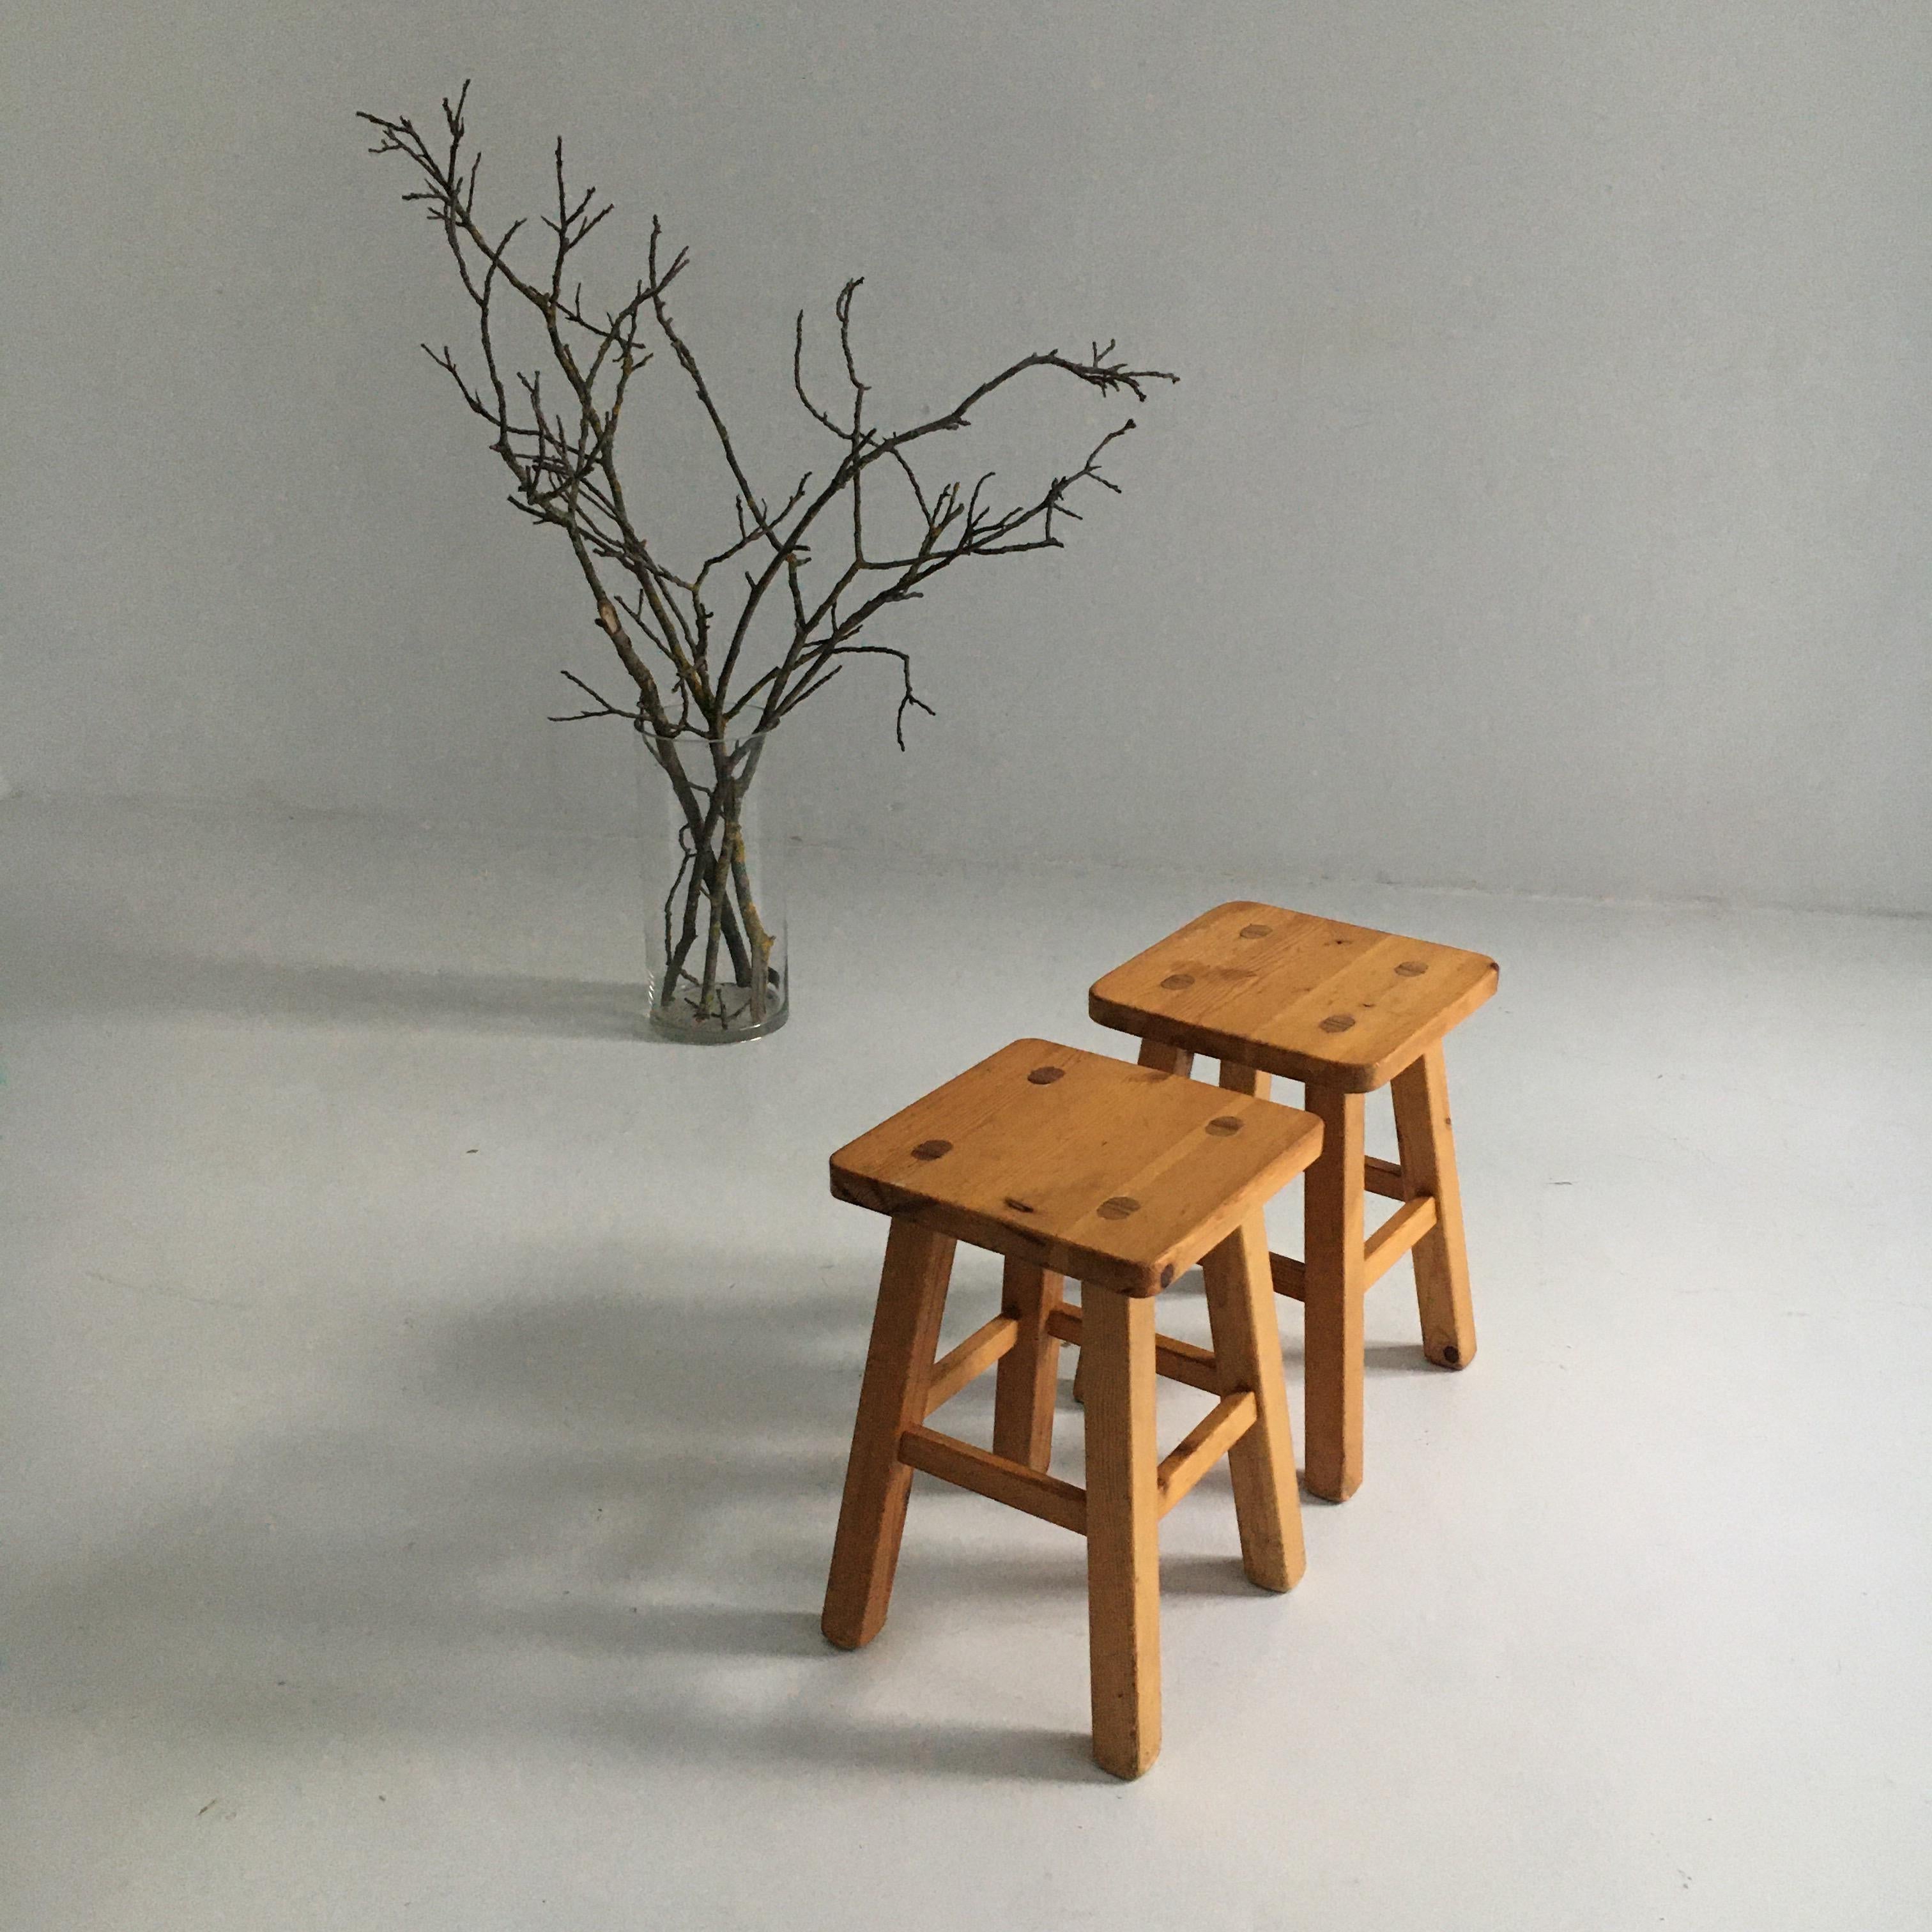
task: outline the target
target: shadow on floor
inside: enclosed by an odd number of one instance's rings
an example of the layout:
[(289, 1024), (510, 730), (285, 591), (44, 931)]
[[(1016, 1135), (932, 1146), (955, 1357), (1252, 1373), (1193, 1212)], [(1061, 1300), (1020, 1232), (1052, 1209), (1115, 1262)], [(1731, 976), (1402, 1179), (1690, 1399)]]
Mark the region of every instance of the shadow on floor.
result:
[(70, 1014), (76, 1009), (142, 1016), (189, 1014), (306, 1024), (511, 1034), (662, 1044), (644, 1029), (644, 990), (641, 982), (607, 982), (506, 973), (374, 968), (140, 953), (101, 944), (70, 954), (50, 951), (9, 964), (10, 1006), (22, 1015), (42, 1007)]
[[(600, 1748), (634, 1759), (1023, 1779), (1088, 1778), (1084, 1678), (1067, 1672), (1063, 1725), (946, 1724), (937, 1708), (982, 1672), (986, 1646), (1041, 1618), (1040, 1640), (1069, 1643), (1084, 1662), (1084, 1570), (1077, 1541), (921, 1480), (891, 1636), (912, 1619), (920, 1639), (843, 1657), (816, 1629), (875, 1283), (871, 1266), (732, 1252), (638, 1254), (617, 1246), (513, 1257), (466, 1302), (418, 1306), (410, 1325), (300, 1365), (313, 1396), (303, 1413), (241, 1446), (211, 1448), (186, 1499), (62, 1565), (22, 1564), (7, 1580), (10, 1700), (52, 1723), (119, 1717), (152, 1733), (234, 1736), (298, 1752), (358, 1732), (412, 1744), (454, 1735)], [(1245, 1599), (1224, 1468), (1202, 1486), (1229, 1508), (1226, 1556), (1170, 1555), (1162, 1580), (1173, 1598)], [(945, 1426), (986, 1440), (991, 1396), (979, 1388), (958, 1397)], [(1063, 1446), (1078, 1450), (1070, 1352), (1063, 1360)], [(1375, 1348), (1376, 1369), (1424, 1368), (1419, 1349)], [(977, 1321), (973, 1298), (992, 1286), (962, 1280), (956, 1318)], [(187, 1403), (220, 1413), (221, 1391), (188, 1390)]]
[[(870, 1269), (791, 1270), (763, 1256), (657, 1256), (640, 1282), (636, 1256), (614, 1253), (506, 1271), (502, 1291), (471, 1306), (418, 1309), (404, 1339), (394, 1329), (327, 1365), (306, 1414), (235, 1448), (210, 1449), (191, 1497), (62, 1563), (22, 1563), (4, 1581), (8, 1700), (18, 1712), (58, 1727), (117, 1720), (151, 1738), (221, 1738), (302, 1754), (358, 1735), (404, 1750), (478, 1737), (534, 1749), (591, 1748), (636, 1760), (1025, 1779), (1097, 1778), (1083, 1731), (1032, 1723), (947, 1724), (928, 1640), (845, 1655), (826, 1645), (816, 1624), (874, 1286)], [(1035, 1611), (1035, 1559), (960, 1561), (938, 1497), (920, 1616), (966, 1604), (1012, 1619)], [(1066, 1618), (1079, 1622), (1082, 1573), (1071, 1540), (1064, 1560)], [(761, 1282), (764, 1300), (729, 1294), (742, 1282)]]
[(1440, 1377), (1459, 1372), (1436, 1366), (1428, 1360), (1419, 1341), (1407, 1343), (1369, 1343), (1364, 1348), (1365, 1372), (1370, 1376), (1418, 1375)]

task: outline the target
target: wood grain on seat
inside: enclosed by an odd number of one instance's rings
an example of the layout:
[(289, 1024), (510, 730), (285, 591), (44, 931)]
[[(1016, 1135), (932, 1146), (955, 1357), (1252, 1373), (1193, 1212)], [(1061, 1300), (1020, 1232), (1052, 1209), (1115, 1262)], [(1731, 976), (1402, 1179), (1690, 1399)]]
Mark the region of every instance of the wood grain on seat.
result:
[(1474, 952), (1251, 902), (1233, 902), (1216, 908), (1106, 975), (1090, 988), (1090, 1015), (1098, 1023), (1177, 1048), (1349, 1093), (1376, 1090), (1492, 995), (1498, 982), (1496, 962)]
[(1321, 1126), (1308, 1113), (1036, 1039), (1014, 1042), (904, 1110), (832, 1156), (832, 1190), (837, 1197), (1080, 1280), (1142, 1297), (1156, 1293), (1234, 1230), (1316, 1157)]

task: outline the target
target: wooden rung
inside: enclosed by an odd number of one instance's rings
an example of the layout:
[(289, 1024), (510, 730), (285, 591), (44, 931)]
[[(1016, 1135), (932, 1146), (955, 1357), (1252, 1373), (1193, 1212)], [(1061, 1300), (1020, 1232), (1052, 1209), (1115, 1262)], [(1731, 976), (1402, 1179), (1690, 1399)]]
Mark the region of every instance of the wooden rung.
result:
[[(1156, 1336), (1156, 1366), (1157, 1375), (1216, 1395), (1222, 1390), (1213, 1352), (1173, 1338)], [(1060, 1306), (1049, 1316), (1047, 1324), (1048, 1334), (1063, 1342), (1079, 1346), (1082, 1340), (1082, 1317), (1078, 1307)]]
[(1163, 1516), (1185, 1496), (1216, 1462), (1254, 1425), (1258, 1412), (1252, 1391), (1241, 1390), (1223, 1397), (1159, 1466), (1157, 1479), (1160, 1513)]
[(934, 1364), (924, 1414), (928, 1417), (964, 1386), (998, 1361), (1015, 1346), (1018, 1334), (1018, 1322), (1011, 1316), (1000, 1315), (986, 1323)]
[(1397, 1200), (1406, 1200), (1409, 1194), (1400, 1165), (1370, 1156), (1364, 1158), (1364, 1182), (1365, 1191)]
[[(1364, 1292), (1436, 1224), (1437, 1209), (1434, 1197), (1424, 1196), (1410, 1199), (1376, 1230), (1365, 1245), (1361, 1286)], [(1270, 1267), (1275, 1293), (1298, 1301), (1305, 1300), (1305, 1266), (1302, 1262), (1276, 1253), (1270, 1254)]]
[(1220, 1388), (1216, 1363), (1212, 1351), (1172, 1338), (1156, 1336), (1156, 1366), (1157, 1375), (1211, 1394), (1219, 1394)]
[(1376, 1230), (1365, 1245), (1363, 1276), (1364, 1289), (1372, 1285), (1437, 1223), (1437, 1204), (1433, 1196), (1421, 1196), (1408, 1201)]
[(1269, 1258), (1274, 1290), (1277, 1294), (1299, 1301), (1305, 1300), (1305, 1270), (1302, 1262), (1272, 1252)]
[(1087, 1499), (1085, 1490), (945, 1434), (921, 1426), (903, 1431), (898, 1440), (898, 1459), (904, 1464), (1083, 1535), (1087, 1530)]

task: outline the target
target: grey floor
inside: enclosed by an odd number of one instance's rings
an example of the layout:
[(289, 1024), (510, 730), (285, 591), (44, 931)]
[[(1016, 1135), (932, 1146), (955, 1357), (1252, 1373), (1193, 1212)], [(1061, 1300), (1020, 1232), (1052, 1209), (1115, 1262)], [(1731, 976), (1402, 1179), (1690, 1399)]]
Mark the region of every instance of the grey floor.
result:
[[(0, 1231), (4, 1327), (0, 1924), (66, 1928), (1921, 1928), (1932, 1922), (1932, 925), (1102, 873), (901, 871), (825, 854), (801, 863), (794, 916), (797, 1017), (770, 1042), (718, 1053), (634, 1037), (629, 853), (623, 846), (14, 802), (0, 808)], [(1345, 1508), (1307, 1504), (1308, 1576), (1286, 1599), (1244, 1584), (1224, 1472), (1164, 1525), (1165, 1753), (1148, 1779), (1124, 1787), (1087, 1761), (1082, 1549), (1063, 1532), (920, 1479), (888, 1630), (866, 1654), (830, 1652), (814, 1628), (883, 1228), (825, 1192), (832, 1147), (1016, 1034), (1108, 1044), (1082, 1016), (1089, 980), (1216, 897), (1270, 896), (1492, 952), (1503, 988), (1450, 1048), (1482, 1348), (1460, 1376), (1421, 1364), (1406, 1267), (1372, 1296), (1367, 1481)], [(996, 1270), (965, 1260), (950, 1326), (985, 1318)], [(1163, 1304), (1173, 1331), (1204, 1329), (1192, 1280)], [(1176, 1437), (1206, 1400), (1176, 1388), (1162, 1402)], [(1078, 1412), (1063, 1401), (1060, 1453), (1077, 1472)], [(976, 1391), (948, 1415), (966, 1433), (986, 1420)], [(1299, 1334), (1282, 1304), (1298, 1424)]]

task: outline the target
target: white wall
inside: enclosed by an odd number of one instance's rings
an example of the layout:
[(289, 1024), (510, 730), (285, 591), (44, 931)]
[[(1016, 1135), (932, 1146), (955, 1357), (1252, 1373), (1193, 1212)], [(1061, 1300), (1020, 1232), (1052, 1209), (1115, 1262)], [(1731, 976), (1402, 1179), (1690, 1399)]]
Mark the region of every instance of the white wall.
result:
[[(614, 824), (627, 797), (620, 729), (547, 726), (559, 663), (604, 671), (566, 556), (512, 518), (480, 437), (413, 345), (465, 326), (434, 236), (399, 206), (400, 171), (364, 156), (353, 107), (417, 110), (465, 72), (500, 207), (536, 195), (553, 132), (625, 209), (606, 261), (621, 268), (654, 209), (695, 253), (680, 314), (777, 472), (803, 447), (784, 375), (790, 310), (866, 272), (862, 338), (886, 406), (928, 409), (1026, 348), (1102, 336), (1178, 371), (1065, 551), (943, 578), (903, 626), (940, 719), (893, 750), (889, 677), (860, 670), (797, 722), (808, 830), (895, 850), (1070, 855), (1566, 891), (1931, 910), (1932, 17), (1918, 0), (1826, 9), (1785, 0), (1168, 3), (777, 4), (192, 0), (126, 10), (69, 4), (8, 10), (0, 343), (5, 350), (0, 772), (26, 790), (182, 796), (474, 820)], [(1073, 456), (1101, 415), (1042, 385), (1053, 446)], [(660, 490), (674, 514), (698, 447), (673, 418)]]

